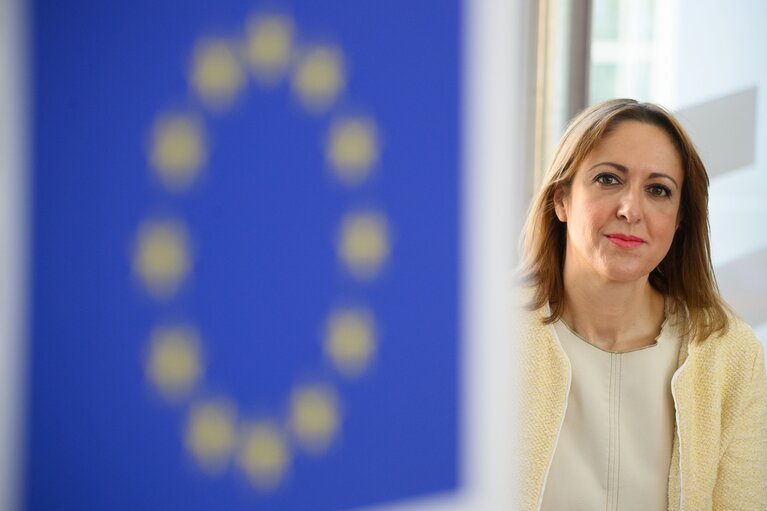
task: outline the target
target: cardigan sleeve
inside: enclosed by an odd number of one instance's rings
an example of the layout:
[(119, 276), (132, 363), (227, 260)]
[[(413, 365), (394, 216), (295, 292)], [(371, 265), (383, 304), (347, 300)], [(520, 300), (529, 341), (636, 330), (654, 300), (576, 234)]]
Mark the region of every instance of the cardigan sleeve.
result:
[(713, 497), (713, 510), (767, 510), (767, 381), (765, 377), (765, 364), (763, 350), (760, 342), (753, 360), (750, 381), (746, 390), (746, 396), (742, 410), (737, 419), (738, 425), (720, 460)]

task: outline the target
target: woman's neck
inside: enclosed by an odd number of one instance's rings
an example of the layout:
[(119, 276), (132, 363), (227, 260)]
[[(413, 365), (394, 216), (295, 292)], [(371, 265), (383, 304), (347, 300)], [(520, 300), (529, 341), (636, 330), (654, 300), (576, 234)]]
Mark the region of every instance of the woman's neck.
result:
[(660, 331), (664, 318), (664, 297), (651, 286), (646, 278), (631, 282), (612, 282), (596, 279), (591, 275), (574, 275), (570, 272), (565, 271), (565, 300), (562, 318), (575, 332), (593, 344), (608, 351), (619, 352), (628, 351), (652, 344)]

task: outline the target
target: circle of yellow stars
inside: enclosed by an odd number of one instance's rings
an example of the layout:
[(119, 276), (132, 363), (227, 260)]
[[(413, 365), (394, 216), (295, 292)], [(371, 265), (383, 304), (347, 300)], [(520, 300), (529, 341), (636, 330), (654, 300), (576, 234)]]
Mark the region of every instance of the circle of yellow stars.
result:
[[(323, 383), (297, 383), (289, 394), (286, 417), (248, 418), (237, 409), (237, 403), (225, 397), (201, 398), (206, 363), (203, 336), (192, 324), (168, 322), (156, 326), (150, 333), (144, 359), (145, 376), (151, 386), (167, 403), (188, 403), (183, 432), (183, 445), (202, 470), (215, 475), (235, 464), (258, 491), (272, 491), (284, 482), (297, 448), (311, 456), (323, 455), (337, 440), (343, 420), (342, 400), (331, 384)], [(190, 86), (204, 110), (221, 115), (233, 106), (249, 80), (265, 91), (287, 81), (297, 104), (309, 115), (331, 114), (347, 84), (348, 66), (341, 47), (331, 44), (299, 45), (293, 19), (286, 14), (258, 12), (246, 20), (243, 40), (207, 37), (199, 39), (192, 49), (187, 78)], [(146, 218), (138, 227), (132, 254), (132, 272), (149, 297), (158, 302), (172, 300), (184, 286), (194, 267), (193, 235), (182, 218)], [(146, 157), (155, 179), (171, 194), (183, 194), (192, 188), (207, 169), (211, 144), (205, 129), (203, 114), (189, 110), (160, 112), (151, 128)], [(375, 119), (368, 115), (333, 115), (323, 139), (325, 164), (340, 185), (354, 189), (370, 179), (378, 164), (382, 143)], [(335, 230), (334, 243), (339, 263), (350, 277), (364, 284), (380, 276), (391, 254), (390, 225), (381, 210), (353, 210), (342, 216)], [(347, 378), (361, 377), (373, 363), (379, 345), (374, 313), (366, 307), (346, 306), (329, 311), (322, 335), (322, 353), (340, 375)]]

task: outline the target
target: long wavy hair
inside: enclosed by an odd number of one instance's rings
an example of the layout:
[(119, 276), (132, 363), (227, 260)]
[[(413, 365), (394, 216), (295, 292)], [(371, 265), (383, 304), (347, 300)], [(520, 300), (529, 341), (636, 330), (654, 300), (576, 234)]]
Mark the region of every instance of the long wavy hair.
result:
[(659, 105), (627, 99), (614, 99), (589, 107), (572, 120), (558, 145), (542, 186), (530, 207), (523, 233), (521, 251), (521, 272), (523, 281), (534, 289), (529, 308), (536, 309), (549, 303), (551, 312), (543, 321), (550, 323), (560, 318), (564, 308), (564, 284), (563, 273), (566, 243), (566, 224), (559, 221), (554, 210), (555, 192), (559, 189), (568, 189), (578, 168), (593, 148), (622, 122), (631, 120), (651, 124), (664, 130), (672, 140), (681, 158), (684, 175), (679, 215), (680, 223), (668, 252), (659, 265), (648, 276), (649, 283), (665, 296), (671, 311), (682, 319), (685, 334), (695, 341), (702, 341), (717, 333), (724, 333), (728, 326), (727, 306), (720, 296), (715, 279), (710, 254), (708, 210), (708, 175), (700, 157), (688, 135), (672, 114)]

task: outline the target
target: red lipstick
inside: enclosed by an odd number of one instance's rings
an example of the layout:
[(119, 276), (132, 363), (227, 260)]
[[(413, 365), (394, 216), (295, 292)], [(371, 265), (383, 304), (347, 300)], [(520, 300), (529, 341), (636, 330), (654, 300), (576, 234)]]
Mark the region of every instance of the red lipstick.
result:
[(644, 240), (641, 238), (634, 236), (622, 234), (608, 234), (606, 237), (614, 244), (619, 247), (624, 248), (635, 248), (643, 244)]

